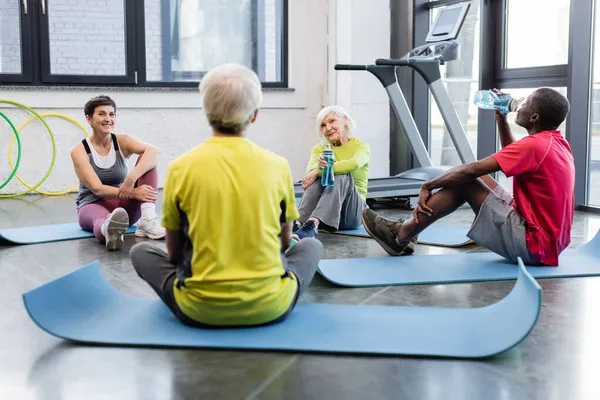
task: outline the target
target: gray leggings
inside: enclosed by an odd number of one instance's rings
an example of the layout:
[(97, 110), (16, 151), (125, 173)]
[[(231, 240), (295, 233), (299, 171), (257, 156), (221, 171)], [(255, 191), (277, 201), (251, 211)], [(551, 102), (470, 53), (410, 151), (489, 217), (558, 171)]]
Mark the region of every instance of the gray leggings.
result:
[(304, 223), (311, 217), (317, 218), (321, 223), (334, 230), (349, 230), (358, 228), (362, 223), (361, 218), (361, 214), (365, 204), (356, 187), (352, 175), (346, 174), (335, 175), (335, 181), (334, 186), (325, 188), (321, 184), (320, 180), (315, 181), (312, 185), (307, 188), (302, 197), (298, 208), (300, 216), (300, 222)]
[[(130, 257), (134, 268), (140, 277), (148, 283), (178, 319), (187, 325), (205, 328), (214, 328), (218, 326), (204, 324), (189, 318), (179, 309), (174, 297), (174, 282), (176, 278), (176, 266), (171, 263), (166, 252), (151, 243), (144, 242), (134, 245), (130, 251)], [(298, 290), (291, 306), (284, 314), (269, 323), (279, 322), (286, 318), (292, 311), (298, 299), (310, 284), (316, 272), (317, 267), (323, 253), (323, 245), (316, 239), (308, 238), (299, 242), (285, 255), (281, 255), (286, 274), (292, 272), (298, 280)]]

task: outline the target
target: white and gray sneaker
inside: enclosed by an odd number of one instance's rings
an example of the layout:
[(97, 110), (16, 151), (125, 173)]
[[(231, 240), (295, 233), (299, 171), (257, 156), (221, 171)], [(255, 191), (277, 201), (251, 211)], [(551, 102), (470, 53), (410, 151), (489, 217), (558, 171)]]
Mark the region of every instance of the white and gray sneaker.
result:
[(159, 239), (163, 239), (166, 235), (166, 229), (160, 225), (157, 217), (152, 218), (140, 218), (137, 223), (137, 228), (135, 234), (136, 237), (146, 237), (155, 240)]
[(121, 208), (117, 208), (111, 213), (110, 213), (107, 219), (101, 227), (101, 231), (106, 240), (106, 249), (109, 251), (121, 250), (124, 245), (124, 235), (129, 225), (129, 217), (125, 209)]

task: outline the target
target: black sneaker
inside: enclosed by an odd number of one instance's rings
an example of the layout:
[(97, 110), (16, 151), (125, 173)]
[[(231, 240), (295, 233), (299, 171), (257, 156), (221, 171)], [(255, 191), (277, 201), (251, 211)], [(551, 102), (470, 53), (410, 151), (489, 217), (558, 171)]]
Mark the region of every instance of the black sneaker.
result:
[(390, 221), (377, 215), (375, 212), (367, 208), (362, 211), (362, 221), (366, 231), (370, 236), (378, 242), (387, 253), (393, 256), (409, 255), (414, 253), (416, 239), (409, 240), (405, 242), (397, 242), (397, 233), (404, 220), (400, 219), (397, 221)]
[(313, 220), (309, 220), (303, 224), (295, 233), (296, 236), (301, 240), (307, 238), (313, 238), (317, 236), (318, 232), (314, 221)]
[(294, 220), (293, 223), (293, 233), (296, 233), (302, 226), (302, 225), (298, 220)]

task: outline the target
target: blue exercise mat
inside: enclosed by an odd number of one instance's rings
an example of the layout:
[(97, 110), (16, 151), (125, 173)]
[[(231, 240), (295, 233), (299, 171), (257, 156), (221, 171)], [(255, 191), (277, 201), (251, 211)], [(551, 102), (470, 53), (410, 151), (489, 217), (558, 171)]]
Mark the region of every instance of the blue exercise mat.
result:
[[(332, 283), (340, 286), (355, 287), (454, 283), (484, 281), (509, 280), (517, 278), (518, 270), (515, 264), (491, 252), (483, 253), (467, 253), (443, 255), (413, 256), (321, 260), (318, 271), (323, 277)], [(577, 249), (567, 249), (560, 255), (558, 267), (526, 267), (530, 274), (536, 279), (595, 276), (600, 275), (600, 232), (591, 241)]]
[[(467, 237), (468, 228), (463, 228), (439, 225), (434, 224), (419, 234), (418, 243), (420, 244), (447, 247), (459, 247), (474, 243), (471, 239)], [(353, 230), (345, 230), (333, 232), (337, 234), (370, 238), (363, 225), (357, 229)]]
[(519, 344), (534, 327), (539, 316), (541, 304), (541, 288), (523, 267), (514, 288), (504, 299), (487, 307), (470, 309), (458, 308), (411, 307), (299, 303), (287, 320), (268, 326), (238, 329), (204, 329), (188, 327), (179, 322), (160, 300), (136, 298), (125, 295), (109, 285), (104, 278), (96, 261), (74, 272), (31, 291), (23, 295), (25, 306), (32, 320), (42, 329), (54, 336), (80, 343), (125, 346), (234, 349), (357, 354), (408, 355), (471, 358), (488, 357), (505, 351)]
[[(76, 223), (68, 223), (66, 224), (58, 224), (12, 228), (0, 228), (0, 239), (16, 244), (33, 244), (57, 241), (88, 238), (94, 237), (93, 233), (85, 231)], [(126, 233), (134, 233), (136, 229), (135, 225), (127, 229)]]

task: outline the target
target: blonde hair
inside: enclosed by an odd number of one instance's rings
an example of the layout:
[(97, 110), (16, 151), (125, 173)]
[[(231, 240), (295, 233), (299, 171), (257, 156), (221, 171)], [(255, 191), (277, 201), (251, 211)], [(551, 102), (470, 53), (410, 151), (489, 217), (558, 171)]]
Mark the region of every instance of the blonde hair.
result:
[(242, 65), (234, 64), (225, 64), (214, 68), (205, 75), (199, 86), (205, 114), (211, 127), (218, 132), (236, 134), (242, 132), (250, 123), (256, 111), (260, 108), (262, 101), (262, 89), (260, 81), (255, 72)]
[(321, 129), (321, 125), (323, 121), (328, 115), (333, 113), (339, 117), (344, 118), (347, 123), (345, 133), (348, 138), (352, 138), (356, 130), (356, 123), (354, 120), (347, 112), (344, 108), (338, 105), (329, 105), (331, 106), (324, 107), (318, 114), (316, 118), (316, 126), (319, 139), (322, 144), (326, 144), (328, 141), (325, 139)]

